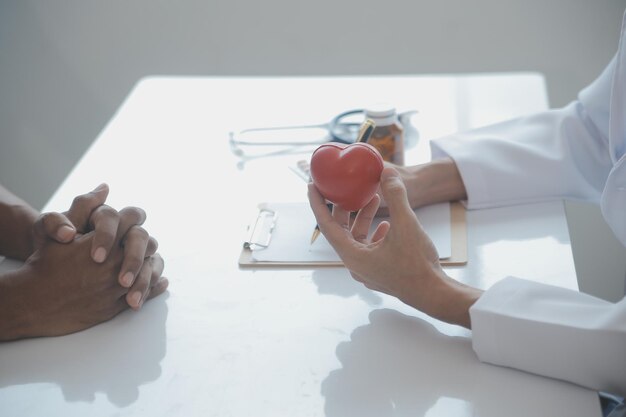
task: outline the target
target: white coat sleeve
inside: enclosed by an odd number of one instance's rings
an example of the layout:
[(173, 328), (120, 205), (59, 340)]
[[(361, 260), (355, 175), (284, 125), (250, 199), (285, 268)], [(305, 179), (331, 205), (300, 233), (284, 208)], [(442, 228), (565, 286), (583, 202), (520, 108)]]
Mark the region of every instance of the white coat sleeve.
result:
[[(610, 141), (610, 106), (619, 53), (599, 78), (579, 94), (578, 100), (561, 109), (548, 111), (437, 140), (431, 143), (433, 158), (449, 156), (455, 160), (467, 189), (469, 209), (536, 202), (556, 199), (576, 199), (600, 202), (615, 161), (612, 155), (622, 151), (613, 149), (621, 141)], [(597, 390), (626, 396), (626, 298), (615, 304), (578, 292), (515, 278), (506, 278), (487, 290), (470, 310), (474, 350), (482, 361), (567, 381)], [(621, 237), (619, 228), (615, 232)]]
[(599, 202), (606, 181), (613, 164), (610, 155), (608, 143), (608, 116), (611, 85), (615, 64), (615, 57), (599, 78), (579, 94), (579, 98), (564, 108), (552, 110), (433, 140), (431, 146), (433, 159), (449, 156), (454, 159), (465, 185), (468, 197), (467, 208), (484, 208), (561, 199), (572, 199)]
[(474, 349), (481, 361), (514, 368), (537, 374), (567, 381), (593, 389), (626, 396), (626, 298), (615, 304), (575, 291), (510, 277), (497, 283), (482, 296), (470, 309)]

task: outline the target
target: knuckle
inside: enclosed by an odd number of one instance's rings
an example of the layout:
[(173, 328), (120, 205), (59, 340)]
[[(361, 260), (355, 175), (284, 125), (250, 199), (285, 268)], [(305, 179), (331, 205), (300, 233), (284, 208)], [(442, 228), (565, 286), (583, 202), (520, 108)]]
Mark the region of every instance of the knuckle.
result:
[(133, 226), (131, 229), (130, 233), (136, 238), (147, 241), (151, 238), (149, 234), (143, 227), (139, 226)]
[(148, 239), (148, 242), (146, 250), (146, 255), (149, 256), (153, 256), (156, 252), (158, 248), (158, 241), (154, 238), (151, 235)]
[(164, 260), (159, 253), (155, 253), (149, 258), (153, 267), (153, 268), (159, 270), (161, 274), (165, 266), (165, 262)]
[(131, 206), (123, 208), (120, 212), (120, 216), (126, 221), (132, 224), (141, 224), (145, 221), (146, 215), (145, 211), (138, 207)]
[(153, 272), (151, 275), (150, 283), (150, 287), (154, 287), (159, 281), (161, 277), (161, 273), (160, 275), (157, 271), (153, 271)]
[(92, 213), (90, 217), (89, 222), (91, 226), (98, 230), (98, 233), (114, 233), (108, 230), (114, 224), (118, 221), (118, 216), (117, 211), (106, 205), (103, 205), (96, 208)]
[(164, 293), (167, 288), (167, 284), (166, 281), (159, 279), (155, 284), (154, 286), (150, 287), (149, 292), (147, 299), (150, 299), (155, 297), (163, 293)]
[(395, 180), (388, 182), (387, 188), (388, 192), (394, 195), (402, 194), (405, 192), (405, 188), (401, 182), (396, 180)]
[(55, 217), (55, 213), (49, 212), (47, 212), (40, 215), (39, 216), (36, 221), (36, 224), (43, 225), (44, 227), (49, 224), (53, 221)]
[(151, 287), (156, 285), (160, 282), (163, 272), (164, 268), (164, 264), (160, 261), (158, 264), (153, 267), (151, 276), (150, 285)]
[(88, 194), (82, 194), (77, 196), (73, 199), (72, 206), (81, 207), (86, 205), (92, 200), (92, 196)]
[(115, 218), (119, 217), (119, 213), (114, 209), (111, 207), (107, 205), (101, 205), (95, 210), (94, 215), (95, 217), (100, 218)]

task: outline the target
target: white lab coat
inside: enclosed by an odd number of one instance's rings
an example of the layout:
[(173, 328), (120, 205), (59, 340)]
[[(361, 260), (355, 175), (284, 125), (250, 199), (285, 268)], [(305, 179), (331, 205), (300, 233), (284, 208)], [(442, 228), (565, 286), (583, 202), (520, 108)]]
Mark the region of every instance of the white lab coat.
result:
[[(605, 219), (618, 239), (626, 247), (626, 17), (625, 13), (618, 52), (600, 77), (579, 93), (578, 100), (561, 109), (553, 110), (432, 141), (433, 158), (447, 155), (455, 159), (468, 193), (468, 208), (482, 208), (559, 199), (574, 199), (598, 202)], [(515, 368), (568, 381), (597, 390), (626, 396), (626, 298), (614, 304), (577, 292), (508, 276), (488, 290), (470, 310), (474, 350), (482, 361)]]

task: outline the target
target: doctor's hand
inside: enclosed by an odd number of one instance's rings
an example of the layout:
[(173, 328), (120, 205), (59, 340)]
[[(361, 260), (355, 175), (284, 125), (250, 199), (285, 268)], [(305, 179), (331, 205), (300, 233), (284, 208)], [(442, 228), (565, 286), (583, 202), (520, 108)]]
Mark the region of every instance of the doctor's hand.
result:
[(313, 184), (309, 184), (309, 200), (321, 231), (339, 255), (354, 279), (361, 282), (367, 287), (396, 297), (405, 303), (438, 319), (470, 328), (469, 307), (481, 296), (481, 291), (464, 285), (447, 276), (440, 265), (438, 254), (432, 242), (422, 228), (409, 203), (405, 186), (399, 173), (394, 168), (386, 166), (381, 177), (381, 192), (388, 206), (390, 221), (382, 221), (370, 238), (368, 234), (372, 221), (381, 200), (377, 195), (360, 211), (350, 226), (350, 214), (336, 206), (330, 214), (324, 200)]
[[(394, 165), (386, 161), (384, 166), (395, 168), (407, 191), (407, 198), (410, 206), (414, 209), (428, 205), (449, 201), (455, 201), (467, 199), (467, 195), (465, 187), (455, 162), (450, 158), (443, 158), (424, 164), (406, 167)], [(389, 212), (386, 201), (383, 197), (377, 215), (388, 215)], [(379, 187), (379, 194), (382, 195), (382, 191)]]
[[(123, 261), (118, 272), (117, 280), (121, 286), (129, 289), (126, 297), (128, 304), (134, 309), (140, 308), (154, 284), (148, 271), (151, 267), (143, 268), (145, 260), (155, 255), (158, 245), (157, 241), (140, 226), (145, 222), (146, 216), (145, 211), (136, 207), (127, 207), (119, 211), (105, 204), (110, 189), (105, 183), (90, 192), (76, 197), (69, 210), (63, 213), (44, 213), (36, 221), (33, 228), (34, 242), (33, 246), (35, 250), (41, 247), (50, 239), (60, 243), (69, 243), (81, 235), (93, 232), (93, 237), (91, 241), (90, 254), (93, 261), (100, 264), (106, 261), (117, 242), (123, 249)], [(163, 263), (162, 258), (157, 255), (158, 262)]]

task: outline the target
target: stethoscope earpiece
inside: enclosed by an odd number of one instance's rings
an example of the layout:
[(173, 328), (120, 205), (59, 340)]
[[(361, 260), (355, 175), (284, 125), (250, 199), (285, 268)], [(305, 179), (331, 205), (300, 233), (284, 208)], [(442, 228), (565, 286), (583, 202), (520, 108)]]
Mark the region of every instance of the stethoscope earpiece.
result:
[(238, 146), (238, 142), (236, 141), (234, 137), (235, 133), (233, 132), (229, 132), (229, 143), (231, 151), (235, 156), (242, 157), (244, 156), (244, 151)]

